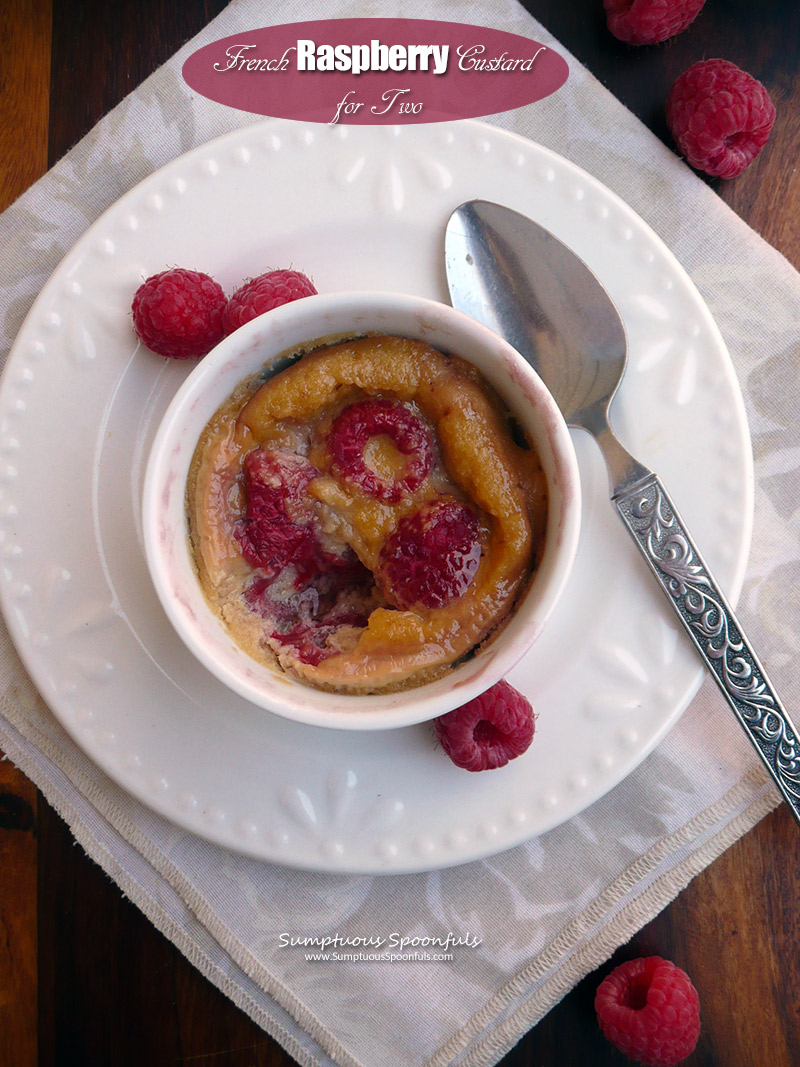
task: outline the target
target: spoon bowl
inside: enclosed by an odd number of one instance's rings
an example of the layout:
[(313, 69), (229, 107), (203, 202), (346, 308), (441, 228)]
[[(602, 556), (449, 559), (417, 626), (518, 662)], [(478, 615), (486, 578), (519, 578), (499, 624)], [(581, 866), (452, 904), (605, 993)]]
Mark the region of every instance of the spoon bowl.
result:
[(528, 358), (547, 385), (568, 424), (578, 426), (594, 425), (598, 412), (605, 414), (623, 376), (627, 360), (627, 339), (621, 316), (602, 285), (581, 259), (571, 253), (564, 255), (565, 246), (549, 232), (539, 226), (520, 241), (520, 216), (506, 208), (486, 201), (471, 201), (458, 208), (448, 221), (446, 243), (448, 281), (458, 307), (496, 330)]

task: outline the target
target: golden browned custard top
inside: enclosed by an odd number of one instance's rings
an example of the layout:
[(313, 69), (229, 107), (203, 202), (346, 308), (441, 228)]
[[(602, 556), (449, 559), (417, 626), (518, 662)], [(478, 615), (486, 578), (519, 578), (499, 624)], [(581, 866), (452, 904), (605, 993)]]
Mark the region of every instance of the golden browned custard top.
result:
[(199, 578), (208, 601), (246, 652), (316, 687), (352, 692), (371, 692), (420, 684), (436, 677), (499, 630), (529, 581), (541, 551), (547, 504), (545, 480), (536, 454), (515, 426), (498, 397), (471, 364), (417, 341), (391, 336), (370, 336), (318, 347), (260, 385), (255, 379), (241, 385), (208, 424), (196, 450), (187, 492), (191, 534)]

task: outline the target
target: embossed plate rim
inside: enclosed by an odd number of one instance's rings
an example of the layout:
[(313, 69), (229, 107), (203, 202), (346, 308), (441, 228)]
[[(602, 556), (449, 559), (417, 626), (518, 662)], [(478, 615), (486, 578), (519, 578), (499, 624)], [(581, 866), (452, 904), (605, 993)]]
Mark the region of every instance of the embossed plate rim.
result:
[[(174, 823), (227, 847), (283, 864), (330, 871), (378, 873), (425, 870), (457, 864), (501, 851), (555, 826), (604, 794), (634, 768), (673, 725), (702, 679), (702, 668), (682, 665), (679, 686), (648, 710), (639, 731), (613, 722), (613, 739), (598, 752), (581, 751), (581, 737), (554, 737), (553, 700), (564, 693), (563, 645), (556, 625), (510, 677), (526, 688), (535, 676), (540, 735), (527, 755), (501, 771), (475, 776), (454, 769), (434, 747), (425, 726), (343, 741), (326, 730), (282, 724), (250, 705), (211, 706), (219, 693), (200, 699), (204, 684), (170, 646), (156, 658), (131, 620), (140, 608), (148, 625), (161, 626), (144, 589), (136, 603), (118, 600), (119, 576), (112, 566), (107, 478), (121, 473), (136, 491), (137, 455), (131, 471), (115, 468), (114, 439), (131, 428), (116, 423), (115, 399), (128, 400), (133, 381), (158, 401), (179, 383), (177, 368), (161, 366), (148, 379), (143, 356), (119, 334), (127, 318), (120, 303), (141, 268), (162, 269), (146, 258), (171, 229), (176, 248), (215, 247), (212, 234), (186, 234), (187, 196), (197, 205), (250, 181), (259, 168), (298, 174), (297, 186), (281, 192), (284, 216), (302, 192), (312, 193), (308, 214), (336, 221), (315, 272), (320, 289), (344, 275), (347, 289), (362, 288), (357, 271), (373, 273), (372, 264), (355, 261), (373, 227), (397, 244), (398, 264), (382, 264), (379, 282), (444, 299), (441, 239), (451, 207), (475, 194), (535, 215), (587, 258), (614, 293), (607, 263), (628, 271), (637, 255), (636, 276), (645, 276), (647, 300), (679, 301), (692, 312), (706, 367), (719, 376), (715, 388), (729, 408), (734, 451), (727, 459), (740, 488), (729, 560), (711, 561), (733, 599), (741, 587), (752, 519), (752, 471), (743, 406), (727, 351), (706, 307), (668, 249), (622, 200), (569, 161), (519, 136), (479, 122), (406, 127), (320, 129), (273, 121), (238, 129), (175, 160), (127, 193), (88, 230), (45, 285), (17, 339), (0, 388), (4, 442), (22, 418), (14, 404), (33, 395), (28, 421), (52, 416), (54, 382), (38, 381), (37, 345), (67, 360), (78, 357), (80, 342), (112, 344), (96, 374), (109, 374), (109, 393), (88, 399), (100, 428), (65, 445), (82, 465), (74, 505), (91, 513), (94, 544), (48, 576), (55, 643), (33, 643), (31, 604), (14, 585), (26, 557), (6, 556), (0, 574), (0, 599), (22, 659), (59, 720), (93, 762), (137, 798)], [(661, 370), (638, 366), (641, 306), (624, 307), (631, 323), (632, 361), (620, 408), (621, 437), (642, 435), (635, 408)], [(600, 543), (613, 560), (625, 538), (610, 510), (597, 500), (582, 552), (587, 559)], [(110, 621), (90, 645), (94, 660), (81, 659), (80, 635), (56, 632), (101, 609), (110, 594)], [(626, 441), (657, 469), (676, 460), (663, 441), (664, 411), (659, 412), (647, 442)], [(197, 768), (175, 750), (155, 751), (155, 736), (176, 745), (182, 728), (200, 724), (201, 738), (184, 734)], [(65, 675), (77, 665), (101, 677), (109, 665), (112, 699), (91, 703), (98, 680)], [(531, 786), (529, 778), (550, 773), (542, 763), (557, 746), (557, 788)], [(669, 485), (685, 513), (706, 504), (684, 494), (680, 473)], [(251, 781), (261, 745), (275, 783)], [(593, 684), (597, 665), (582, 646), (575, 662)], [(630, 579), (627, 556), (620, 558), (621, 580), (644, 591), (648, 578)], [(134, 700), (137, 670), (151, 702), (123, 708)], [(85, 313), (81, 270), (98, 290)], [(121, 750), (126, 730), (154, 748)], [(604, 720), (580, 725), (585, 735), (606, 737)], [(585, 441), (575, 440), (591, 476), (593, 462)], [(131, 444), (143, 452), (150, 427), (143, 426)], [(319, 192), (325, 182), (338, 192), (322, 206)], [(650, 698), (658, 687), (645, 679), (639, 694)], [(118, 245), (117, 257), (103, 258), (102, 244)], [(225, 208), (244, 234), (237, 207)], [(137, 660), (114, 659), (116, 645)], [(694, 412), (692, 398), (672, 418)], [(23, 474), (31, 460), (24, 449), (18, 465)], [(661, 611), (647, 607), (660, 633)], [(118, 248), (129, 253), (127, 266), (119, 267)], [(567, 708), (561, 730), (575, 728)], [(251, 772), (245, 782), (235, 780), (242, 766)], [(294, 225), (291, 241), (309, 236)], [(389, 745), (390, 759), (370, 746)], [(21, 537), (31, 520), (20, 513)], [(343, 226), (349, 258), (342, 257)], [(624, 656), (614, 669), (628, 670)], [(589, 604), (589, 588), (578, 593)]]

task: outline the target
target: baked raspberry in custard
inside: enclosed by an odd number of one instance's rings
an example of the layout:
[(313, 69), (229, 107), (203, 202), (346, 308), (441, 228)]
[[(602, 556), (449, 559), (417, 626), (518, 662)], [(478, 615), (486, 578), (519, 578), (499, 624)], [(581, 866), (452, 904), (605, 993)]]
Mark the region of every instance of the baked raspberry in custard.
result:
[(392, 336), (370, 336), (318, 346), (273, 377), (244, 381), (209, 422), (197, 446), (186, 491), (193, 553), (205, 597), (247, 653), (315, 687), (355, 694), (411, 687), (438, 677), (501, 629), (530, 580), (541, 554), (547, 511), (546, 485), (538, 457), (490, 386), (470, 363), (417, 341)]

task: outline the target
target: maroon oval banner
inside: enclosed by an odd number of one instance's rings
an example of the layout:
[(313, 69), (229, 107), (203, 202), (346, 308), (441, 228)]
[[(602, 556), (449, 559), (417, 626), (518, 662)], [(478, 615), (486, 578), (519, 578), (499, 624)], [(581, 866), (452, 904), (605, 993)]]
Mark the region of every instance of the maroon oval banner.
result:
[(373, 124), (426, 123), (498, 114), (539, 100), (561, 88), (568, 76), (567, 62), (551, 48), (524, 37), (492, 28), (430, 20), (369, 18), (307, 21), (241, 32), (204, 46), (185, 61), (182, 74), (189, 87), (218, 103), (256, 114), (321, 123)]

